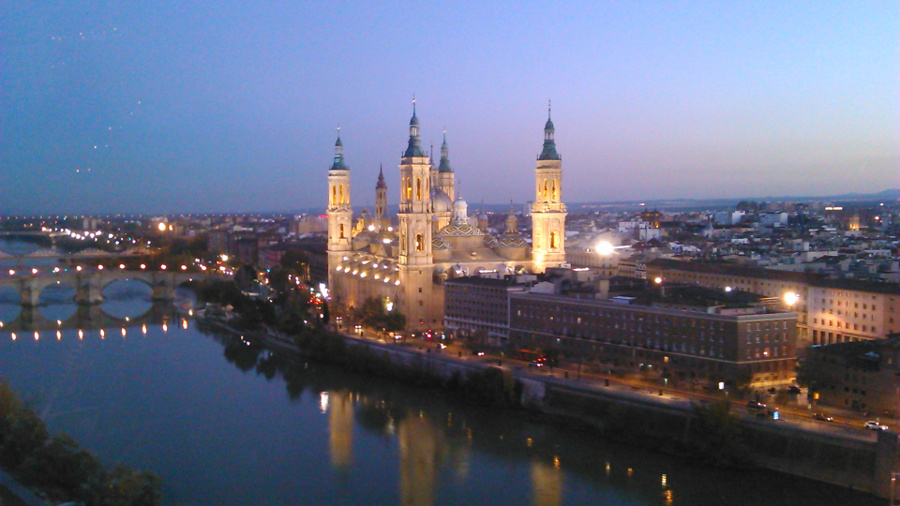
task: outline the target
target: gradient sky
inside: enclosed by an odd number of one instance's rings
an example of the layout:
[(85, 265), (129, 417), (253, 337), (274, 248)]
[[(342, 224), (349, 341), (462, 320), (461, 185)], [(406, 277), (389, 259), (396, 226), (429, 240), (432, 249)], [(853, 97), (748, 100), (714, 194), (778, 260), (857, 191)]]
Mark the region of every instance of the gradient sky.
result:
[(536, 156), (540, 152), (548, 98), (552, 100), (558, 150), (563, 156), (565, 202), (674, 198), (730, 198), (871, 192), (900, 187), (900, 2), (890, 1), (730, 2), (615, 1), (525, 2), (413, 2), (185, 1), (11, 0), (0, 11), (0, 214), (285, 211), (326, 205), (326, 179), (338, 125), (352, 176), (353, 204), (372, 206), (379, 164), (384, 164), (391, 203), (398, 202), (398, 160), (406, 146), (412, 95), (416, 95), (424, 145), (439, 147), (446, 128), (451, 160), (462, 194), (471, 204), (531, 200)]

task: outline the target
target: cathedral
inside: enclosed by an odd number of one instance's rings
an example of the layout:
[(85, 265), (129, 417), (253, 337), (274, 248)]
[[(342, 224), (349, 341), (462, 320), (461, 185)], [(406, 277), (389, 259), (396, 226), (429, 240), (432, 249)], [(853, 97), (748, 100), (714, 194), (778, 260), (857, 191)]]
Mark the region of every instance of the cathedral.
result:
[(488, 272), (500, 274), (537, 273), (565, 262), (565, 231), (566, 207), (561, 201), (562, 179), (561, 158), (556, 149), (549, 105), (542, 152), (538, 155), (535, 173), (535, 194), (531, 212), (532, 226), (531, 242), (520, 235), (516, 216), (511, 208), (502, 233), (490, 234), (486, 215), (469, 216), (467, 203), (457, 191), (445, 132), (438, 166), (423, 149), (414, 100), (408, 144), (399, 164), (400, 190), (399, 211), (395, 219), (387, 215), (387, 187), (382, 168), (375, 186), (375, 207), (373, 216), (365, 210), (354, 220), (350, 196), (350, 171), (344, 160), (343, 143), (338, 135), (333, 163), (328, 173), (328, 282), (333, 304), (348, 309), (373, 296), (385, 302), (386, 309), (403, 312), (409, 329), (442, 328), (444, 303), (443, 280)]

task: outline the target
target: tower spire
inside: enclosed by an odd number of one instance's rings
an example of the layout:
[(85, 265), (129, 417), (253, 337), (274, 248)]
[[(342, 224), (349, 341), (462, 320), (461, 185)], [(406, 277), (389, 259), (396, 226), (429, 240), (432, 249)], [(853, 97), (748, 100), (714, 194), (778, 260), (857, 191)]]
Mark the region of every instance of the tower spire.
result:
[(450, 165), (449, 158), (449, 151), (446, 136), (446, 129), (443, 132), (443, 141), (441, 147), (441, 156), (438, 171), (441, 173), (452, 173), (453, 171)]
[(335, 143), (335, 152), (334, 156), (333, 163), (331, 170), (348, 170), (343, 157), (343, 145), (341, 140), (340, 133), (341, 128), (339, 125), (337, 128), (337, 139)]
[(542, 152), (538, 157), (538, 160), (560, 160), (561, 158), (556, 149), (554, 137), (555, 135), (555, 129), (551, 119), (551, 103), (548, 99), (548, 119), (545, 125), (544, 134), (544, 140)]
[(412, 104), (413, 104), (413, 114), (409, 124), (410, 132), (410, 136), (407, 150), (406, 151), (403, 156), (406, 157), (424, 157), (426, 156), (422, 148), (419, 130), (419, 121), (416, 115), (416, 100), (414, 96)]

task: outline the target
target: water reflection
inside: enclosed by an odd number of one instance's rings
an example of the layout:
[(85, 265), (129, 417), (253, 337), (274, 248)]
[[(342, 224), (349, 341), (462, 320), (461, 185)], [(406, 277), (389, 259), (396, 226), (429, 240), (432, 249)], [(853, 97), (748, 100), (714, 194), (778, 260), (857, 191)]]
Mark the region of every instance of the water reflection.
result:
[(129, 328), (146, 335), (148, 331), (148, 325), (158, 327), (167, 333), (169, 324), (174, 322), (184, 330), (189, 329), (187, 314), (182, 307), (171, 302), (160, 301), (151, 304), (144, 313), (134, 317), (119, 318), (108, 315), (100, 305), (86, 306), (74, 305), (72, 314), (66, 319), (47, 319), (37, 308), (23, 307), (20, 313), (11, 321), (0, 321), (0, 338), (7, 334), (13, 342), (22, 334), (30, 334), (38, 341), (43, 336), (54, 336), (58, 340), (62, 340), (63, 330), (77, 330), (77, 339), (96, 337), (104, 339), (112, 332), (124, 339), (129, 335)]
[[(839, 488), (837, 494), (821, 494), (822, 485), (772, 473), (753, 471), (734, 472), (697, 468), (675, 458), (617, 446), (599, 438), (595, 431), (544, 419), (525, 413), (487, 410), (446, 401), (435, 392), (411, 389), (389, 382), (363, 377), (269, 351), (248, 336), (218, 336), (227, 359), (242, 371), (284, 381), (288, 397), (300, 401), (304, 392), (312, 392), (321, 413), (326, 413), (331, 467), (341, 476), (370, 472), (371, 460), (360, 452), (355, 431), (361, 430), (387, 440), (396, 452), (398, 470), (397, 497), (401, 504), (416, 505), (480, 503), (527, 504), (546, 506), (601, 501), (614, 505), (629, 504), (672, 505), (678, 496), (681, 504), (709, 505), (733, 502), (744, 504), (776, 504), (788, 499), (794, 504), (842, 504), (859, 498)], [(753, 498), (753, 490), (760, 481), (785, 484), (785, 490), (804, 490), (811, 500), (798, 499), (795, 492), (781, 492), (785, 497)], [(485, 458), (494, 462), (486, 467)]]

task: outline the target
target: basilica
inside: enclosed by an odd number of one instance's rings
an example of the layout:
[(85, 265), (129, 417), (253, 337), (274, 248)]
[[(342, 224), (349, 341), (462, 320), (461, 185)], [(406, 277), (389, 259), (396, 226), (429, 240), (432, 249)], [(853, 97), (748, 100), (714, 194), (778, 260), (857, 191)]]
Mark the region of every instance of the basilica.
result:
[(422, 146), (419, 121), (413, 101), (413, 114), (409, 124), (409, 142), (399, 164), (400, 211), (395, 217), (387, 216), (387, 187), (382, 168), (375, 186), (375, 210), (371, 216), (365, 209), (354, 219), (350, 196), (350, 171), (344, 160), (342, 140), (337, 136), (333, 163), (328, 173), (328, 282), (333, 304), (348, 310), (371, 296), (380, 299), (389, 310), (400, 311), (406, 316), (409, 329), (438, 328), (442, 326), (444, 302), (443, 280), (489, 272), (501, 275), (517, 273), (539, 273), (565, 262), (565, 232), (566, 208), (561, 199), (562, 168), (554, 137), (555, 130), (548, 111), (542, 151), (538, 156), (535, 172), (535, 193), (531, 211), (532, 227), (531, 241), (520, 235), (516, 216), (511, 208), (502, 233), (491, 234), (485, 214), (470, 216), (466, 202), (456, 190), (455, 175), (451, 167), (445, 133), (439, 163), (436, 167)]

